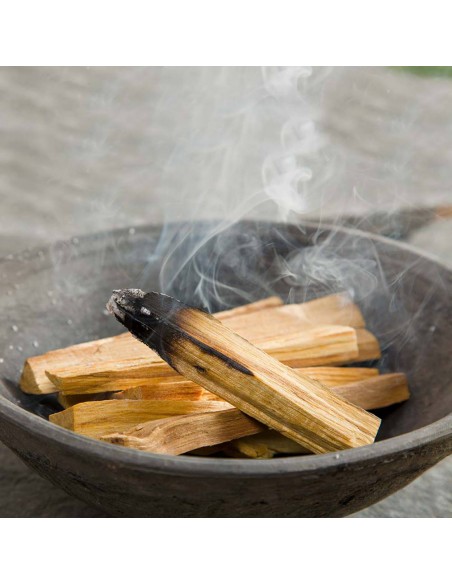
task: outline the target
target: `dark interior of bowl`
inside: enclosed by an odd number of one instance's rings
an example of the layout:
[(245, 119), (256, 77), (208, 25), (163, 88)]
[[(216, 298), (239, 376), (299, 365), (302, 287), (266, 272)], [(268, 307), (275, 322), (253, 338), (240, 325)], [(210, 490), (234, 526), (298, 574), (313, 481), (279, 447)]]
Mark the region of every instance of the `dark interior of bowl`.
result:
[(298, 302), (344, 290), (349, 292), (362, 309), (369, 328), (381, 341), (383, 355), (378, 365), (382, 371), (401, 371), (408, 375), (412, 397), (408, 402), (378, 412), (384, 418), (378, 439), (384, 439), (416, 429), (438, 420), (452, 411), (452, 392), (448, 389), (452, 365), (448, 354), (452, 328), (452, 315), (448, 295), (452, 282), (450, 273), (441, 266), (397, 243), (340, 228), (319, 230), (308, 223), (295, 226), (264, 223), (242, 222), (226, 229), (209, 223), (123, 230), (74, 240), (5, 260), (2, 265), (0, 360), (1, 390), (8, 399), (44, 417), (59, 407), (53, 396), (25, 396), (17, 387), (24, 359), (29, 356), (76, 343), (123, 332), (118, 324), (104, 309), (112, 289), (130, 287), (165, 291), (191, 304), (205, 307), (212, 311), (246, 303), (273, 294), (279, 294), (285, 302)]

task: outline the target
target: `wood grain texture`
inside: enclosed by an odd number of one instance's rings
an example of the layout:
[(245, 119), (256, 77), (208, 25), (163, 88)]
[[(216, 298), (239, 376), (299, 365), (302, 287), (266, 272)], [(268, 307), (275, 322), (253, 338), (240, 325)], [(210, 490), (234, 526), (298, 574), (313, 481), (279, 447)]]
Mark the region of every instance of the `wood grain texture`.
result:
[(280, 306), (284, 303), (281, 298), (277, 296), (272, 296), (255, 302), (235, 307), (230, 309), (215, 313), (216, 318), (217, 318), (223, 322), (226, 320), (239, 316), (252, 314), (261, 310)]
[(333, 390), (343, 398), (354, 403), (367, 410), (383, 408), (409, 399), (410, 395), (406, 376), (401, 373), (395, 373), (391, 374), (386, 374), (338, 387)]
[(138, 424), (145, 422), (177, 415), (184, 415), (192, 413), (211, 412), (232, 408), (229, 404), (223, 402), (205, 401), (156, 401), (148, 400), (144, 401), (136, 400), (107, 400), (105, 401), (92, 401), (80, 403), (58, 413), (53, 414), (48, 418), (52, 423), (86, 436), (98, 438), (105, 434), (116, 432), (125, 431), (134, 427)]
[(259, 315), (261, 318), (255, 318), (251, 315), (239, 315), (228, 320), (227, 325), (238, 334), (247, 337), (251, 341), (255, 343), (260, 340), (272, 336), (281, 331), (287, 334), (295, 333), (310, 327), (316, 327), (324, 325), (332, 325), (349, 326), (355, 328), (362, 328), (366, 327), (364, 318), (360, 310), (346, 293), (322, 297), (305, 303), (284, 305), (270, 309)]
[(379, 342), (377, 338), (369, 331), (365, 329), (361, 328), (357, 328), (356, 330), (358, 345), (359, 354), (357, 360), (359, 362), (375, 360), (379, 359), (381, 356), (381, 351)]
[(128, 447), (155, 453), (178, 455), (192, 450), (222, 443), (238, 437), (251, 435), (262, 431), (266, 427), (233, 407), (229, 410), (172, 417), (140, 425), (127, 432), (110, 434), (101, 437), (105, 441)]
[(105, 392), (93, 394), (79, 394), (67, 395), (60, 392), (57, 398), (58, 402), (62, 407), (66, 409), (71, 407), (79, 403), (90, 401), (100, 401), (114, 398), (118, 392)]

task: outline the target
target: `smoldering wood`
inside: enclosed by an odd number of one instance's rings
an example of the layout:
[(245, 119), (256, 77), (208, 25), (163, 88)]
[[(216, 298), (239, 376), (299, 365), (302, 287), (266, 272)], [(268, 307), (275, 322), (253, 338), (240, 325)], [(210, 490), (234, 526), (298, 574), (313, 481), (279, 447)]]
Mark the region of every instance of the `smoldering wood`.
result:
[(114, 292), (108, 306), (113, 315), (140, 340), (153, 349), (177, 371), (216, 394), (245, 413), (299, 443), (311, 451), (319, 453), (343, 449), (373, 443), (381, 421), (375, 416), (340, 398), (320, 383), (297, 374), (233, 332), (214, 317), (199, 310), (188, 307), (168, 296), (156, 293), (145, 293), (138, 290), (123, 290)]

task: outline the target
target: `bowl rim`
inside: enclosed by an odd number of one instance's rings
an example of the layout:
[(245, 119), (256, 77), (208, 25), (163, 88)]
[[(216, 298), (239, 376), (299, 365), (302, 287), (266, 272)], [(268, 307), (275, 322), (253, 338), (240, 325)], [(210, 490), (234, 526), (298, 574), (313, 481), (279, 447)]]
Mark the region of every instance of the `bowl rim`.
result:
[[(181, 455), (177, 456), (151, 453), (127, 448), (84, 436), (58, 426), (28, 411), (0, 395), (0, 418), (6, 418), (14, 425), (19, 424), (30, 432), (65, 447), (82, 456), (88, 452), (92, 456), (108, 464), (181, 476), (228, 477), (237, 476), (251, 478), (267, 477), (314, 472), (319, 473), (342, 467), (383, 459), (392, 460), (392, 456), (414, 449), (427, 446), (439, 440), (452, 438), (452, 412), (430, 424), (409, 432), (361, 447), (323, 454), (284, 457), (267, 460), (227, 459)], [(331, 229), (359, 237), (363, 236), (409, 253), (433, 263), (452, 275), (452, 270), (434, 256), (404, 242), (395, 241), (388, 238), (357, 229), (321, 223), (322, 229)], [(0, 264), (18, 256), (31, 260), (54, 246), (66, 243), (72, 239), (53, 243), (0, 258)], [(129, 227), (92, 234), (82, 235), (76, 239), (85, 243), (107, 235), (127, 233)], [(301, 224), (318, 228), (319, 223), (311, 221), (300, 221), (296, 223), (286, 223), (296, 227)], [(137, 231), (145, 231), (150, 228), (154, 229), (160, 225), (146, 225), (136, 227)], [(262, 221), (270, 226), (275, 223)]]

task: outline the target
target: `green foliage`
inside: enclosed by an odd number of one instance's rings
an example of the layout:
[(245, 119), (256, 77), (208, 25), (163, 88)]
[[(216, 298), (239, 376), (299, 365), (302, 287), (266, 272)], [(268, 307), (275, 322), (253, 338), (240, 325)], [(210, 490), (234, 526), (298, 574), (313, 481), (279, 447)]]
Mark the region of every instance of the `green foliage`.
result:
[(392, 68), (408, 72), (419, 76), (428, 77), (452, 77), (452, 66), (401, 66)]

